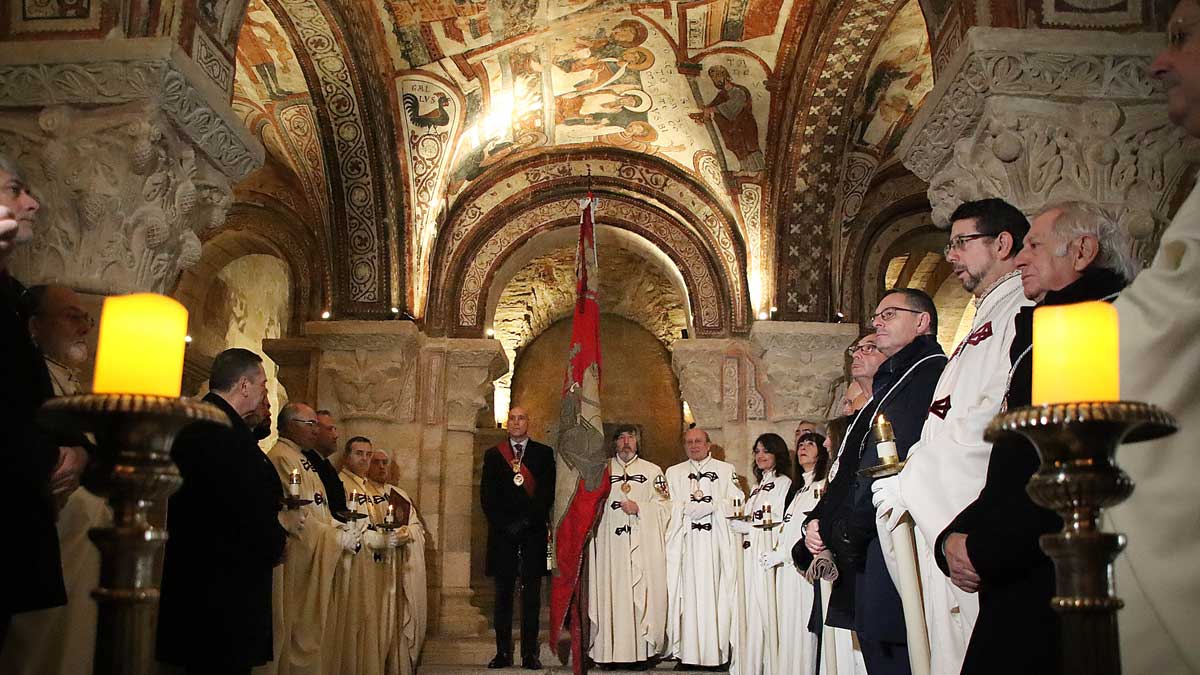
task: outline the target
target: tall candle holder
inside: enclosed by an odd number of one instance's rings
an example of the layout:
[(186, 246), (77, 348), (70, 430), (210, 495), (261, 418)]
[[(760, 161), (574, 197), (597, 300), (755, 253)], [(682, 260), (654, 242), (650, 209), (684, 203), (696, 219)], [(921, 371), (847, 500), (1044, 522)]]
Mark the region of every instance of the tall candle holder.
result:
[(1042, 459), (1038, 472), (1029, 481), (1027, 491), (1035, 503), (1058, 513), (1065, 523), (1062, 532), (1041, 536), (1040, 546), (1053, 561), (1056, 572), (1056, 594), (1051, 605), (1062, 617), (1063, 634), (1062, 647), (1063, 671), (1078, 675), (1117, 675), (1121, 672), (1117, 614), (1124, 604), (1115, 594), (1112, 563), (1125, 546), (1125, 535), (1100, 531), (1099, 520), (1103, 509), (1123, 502), (1133, 491), (1134, 483), (1115, 462), (1115, 453), (1120, 443), (1149, 440), (1169, 435), (1178, 428), (1174, 417), (1153, 405), (1136, 402), (1117, 401), (1044, 404), (1020, 408), (994, 417), (984, 437), (993, 442), (1012, 432), (1031, 440)]
[(97, 466), (87, 483), (88, 488), (106, 498), (113, 512), (112, 526), (92, 528), (88, 534), (101, 553), (100, 583), (92, 594), (99, 607), (93, 672), (99, 675), (148, 675), (154, 672), (155, 620), (159, 591), (156, 560), (168, 536), (165, 530), (153, 525), (147, 515), (180, 487), (182, 479), (169, 454), (178, 431), (191, 423), (206, 422), (229, 426), (227, 415), (211, 404), (179, 398), (133, 394), (91, 394), (54, 398), (45, 403), (38, 414), (43, 425), (95, 434), (97, 450), (92, 458)]

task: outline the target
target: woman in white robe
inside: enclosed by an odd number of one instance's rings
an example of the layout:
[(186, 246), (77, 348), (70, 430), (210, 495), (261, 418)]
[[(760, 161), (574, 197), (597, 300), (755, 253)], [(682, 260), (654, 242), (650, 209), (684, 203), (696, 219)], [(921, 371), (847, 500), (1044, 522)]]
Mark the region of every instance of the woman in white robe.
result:
[(793, 546), (804, 537), (802, 525), (808, 512), (814, 508), (825, 485), (830, 459), (824, 447), (825, 437), (815, 431), (802, 434), (797, 444), (796, 455), (800, 475), (794, 482), (795, 489), (783, 517), (783, 524), (778, 533), (778, 546), (772, 551), (765, 551), (760, 554), (758, 562), (762, 568), (775, 573), (780, 638), (776, 672), (798, 675), (816, 675), (818, 671), (818, 635), (809, 630), (809, 620), (812, 613), (816, 591), (814, 586), (794, 564), (791, 553)]
[(791, 487), (791, 466), (786, 442), (775, 433), (760, 435), (753, 446), (754, 474), (758, 482), (746, 502), (745, 513), (749, 520), (731, 520), (731, 529), (742, 535), (743, 561), (742, 565), (745, 609), (745, 625), (744, 638), (739, 645), (730, 671), (736, 675), (773, 675), (786, 672), (775, 664), (781, 639), (787, 639), (786, 635), (780, 635), (779, 609), (776, 597), (774, 570), (764, 569), (759, 563), (760, 554), (774, 551), (779, 538), (779, 528), (763, 529), (756, 526), (769, 522), (780, 523), (784, 513), (786, 497)]

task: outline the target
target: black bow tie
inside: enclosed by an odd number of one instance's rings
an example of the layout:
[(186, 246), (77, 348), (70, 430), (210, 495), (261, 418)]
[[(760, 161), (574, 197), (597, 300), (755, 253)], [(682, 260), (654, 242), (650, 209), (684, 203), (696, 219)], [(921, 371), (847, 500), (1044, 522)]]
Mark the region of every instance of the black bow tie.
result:
[(701, 523), (691, 522), (691, 530), (696, 530), (711, 531), (713, 526), (709, 523)]
[(714, 481), (718, 480), (718, 475), (713, 471), (706, 471), (708, 472), (692, 473), (687, 474), (690, 480), (699, 480), (705, 478)]
[(621, 502), (619, 501), (612, 501), (609, 507), (613, 510), (617, 510), (621, 508)]
[(631, 526), (625, 525), (626, 526), (617, 527), (615, 530), (615, 535), (620, 535), (623, 533), (627, 533), (631, 534), (632, 532)]
[(636, 474), (634, 475), (614, 475), (610, 476), (610, 483), (625, 482), (633, 481), (639, 483), (645, 483), (647, 480), (647, 476), (640, 474)]
[(773, 490), (775, 486), (775, 482), (771, 482), (760, 486), (756, 488), (752, 491), (751, 496), (757, 495), (760, 491), (769, 492)]
[(705, 495), (698, 498), (693, 495), (690, 498), (692, 502), (697, 502), (712, 503), (713, 499), (711, 495)]

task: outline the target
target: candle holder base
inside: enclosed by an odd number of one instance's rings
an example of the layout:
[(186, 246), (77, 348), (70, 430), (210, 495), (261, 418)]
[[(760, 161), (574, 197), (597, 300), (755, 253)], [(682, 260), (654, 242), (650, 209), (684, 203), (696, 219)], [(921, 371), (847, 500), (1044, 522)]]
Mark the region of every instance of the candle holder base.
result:
[(356, 521), (367, 517), (367, 514), (358, 512), (348, 511), (341, 511), (333, 515), (344, 522)]
[(874, 479), (889, 477), (899, 474), (905, 465), (905, 460), (901, 460), (893, 463), (883, 463), (858, 470), (858, 475)]
[(288, 496), (281, 499), (281, 504), (288, 510), (295, 510), (307, 505), (312, 504), (314, 500), (297, 497)]
[(766, 530), (771, 530), (776, 528), (782, 525), (782, 521), (774, 521), (767, 523), (763, 523), (752, 525), (755, 529)]
[(1062, 532), (1041, 536), (1041, 547), (1054, 563), (1056, 574), (1056, 595), (1051, 604), (1063, 619), (1063, 671), (1078, 675), (1117, 675), (1121, 673), (1116, 612), (1124, 605), (1114, 592), (1112, 563), (1126, 545), (1124, 535), (1101, 532), (1099, 522), (1103, 509), (1121, 503), (1133, 493), (1134, 483), (1115, 463), (1116, 448), (1123, 442), (1150, 440), (1171, 434), (1178, 428), (1173, 416), (1152, 405), (1133, 401), (1064, 403), (1025, 407), (994, 417), (984, 436), (993, 442), (1009, 434), (1019, 434), (1034, 444), (1042, 461), (1038, 471), (1027, 484), (1027, 492), (1036, 504), (1055, 511), (1065, 522)]
[(91, 394), (60, 397), (47, 401), (39, 411), (39, 421), (48, 427), (93, 433), (97, 444), (85, 484), (90, 490), (106, 498), (113, 512), (112, 526), (92, 529), (88, 534), (101, 553), (100, 586), (92, 592), (98, 606), (94, 673), (145, 675), (154, 672), (155, 606), (160, 596), (157, 559), (167, 538), (166, 530), (154, 524), (149, 517), (152, 509), (164, 509), (166, 500), (183, 482), (169, 454), (177, 432), (191, 423), (204, 422), (229, 426), (228, 417), (214, 405), (182, 398), (119, 394)]

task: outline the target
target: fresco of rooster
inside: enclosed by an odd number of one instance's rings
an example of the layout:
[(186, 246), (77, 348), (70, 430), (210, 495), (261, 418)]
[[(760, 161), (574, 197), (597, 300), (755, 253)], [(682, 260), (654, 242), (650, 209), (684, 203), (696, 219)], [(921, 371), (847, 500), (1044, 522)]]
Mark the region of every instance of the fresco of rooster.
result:
[(446, 106), (451, 102), (445, 94), (437, 94), (437, 108), (421, 113), (419, 100), (415, 94), (405, 92), (402, 97), (403, 104), (411, 124), (419, 128), (431, 128), (443, 126), (449, 123), (450, 119)]

